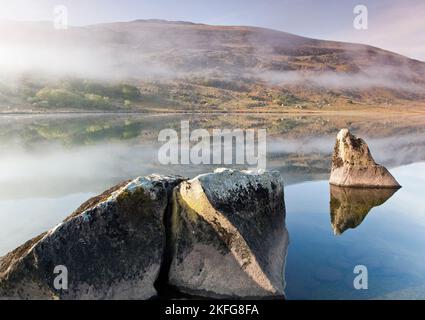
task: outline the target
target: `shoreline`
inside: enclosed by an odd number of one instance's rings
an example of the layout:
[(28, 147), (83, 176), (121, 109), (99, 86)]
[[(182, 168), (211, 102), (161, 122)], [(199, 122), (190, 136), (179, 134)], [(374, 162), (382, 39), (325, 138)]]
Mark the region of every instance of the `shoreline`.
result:
[(245, 110), (223, 111), (199, 111), (167, 110), (130, 111), (59, 111), (37, 112), (24, 111), (20, 112), (0, 112), (0, 116), (37, 116), (60, 115), (189, 115), (269, 115), (312, 115), (336, 115), (334, 116), (342, 115), (347, 116), (376, 115), (383, 116), (384, 114), (389, 115), (425, 115), (425, 109), (421, 108), (417, 109), (411, 108), (407, 110), (394, 110), (386, 108), (374, 108), (370, 110), (365, 109), (355, 110), (307, 110), (263, 111), (249, 111)]

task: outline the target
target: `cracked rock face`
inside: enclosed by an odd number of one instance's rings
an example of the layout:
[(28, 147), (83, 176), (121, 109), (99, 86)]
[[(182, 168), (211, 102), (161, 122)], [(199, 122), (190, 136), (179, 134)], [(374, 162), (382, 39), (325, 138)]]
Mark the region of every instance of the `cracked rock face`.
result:
[[(165, 177), (167, 176), (150, 175), (125, 182), (86, 202), (63, 222), (53, 229), (29, 241), (0, 259), (0, 299), (146, 299), (156, 295), (154, 284), (160, 270), (165, 244), (165, 230), (163, 221), (169, 198), (174, 187), (184, 179), (177, 176)], [(54, 288), (54, 279), (59, 275), (54, 273), (54, 268), (59, 265), (65, 266), (68, 271), (68, 291)]]
[(185, 293), (208, 297), (259, 297), (284, 296), (284, 270), (288, 241), (288, 235), (285, 225), (285, 207), (282, 181), (278, 172), (263, 172), (237, 171), (226, 169), (219, 169), (213, 173), (201, 175), (191, 180), (181, 183), (173, 192), (173, 210), (171, 219), (172, 233), (172, 259), (169, 274), (169, 283)]
[(400, 188), (399, 184), (387, 169), (375, 162), (365, 141), (352, 135), (347, 129), (342, 129), (337, 136), (336, 142), (332, 159), (332, 166), (330, 180), (330, 184), (338, 186), (355, 187), (367, 187), (390, 188)]

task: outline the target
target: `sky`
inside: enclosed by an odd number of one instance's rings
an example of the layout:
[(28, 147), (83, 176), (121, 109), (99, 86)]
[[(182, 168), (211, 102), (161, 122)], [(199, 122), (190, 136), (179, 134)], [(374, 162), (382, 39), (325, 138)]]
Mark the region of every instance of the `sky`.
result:
[[(244, 25), (264, 27), (292, 33), (313, 38), (369, 44), (417, 59), (425, 61), (425, 0), (261, 0), (138, 0), (0, 0), (0, 20), (39, 21), (53, 20), (55, 6), (62, 5), (67, 7), (69, 24), (76, 26), (108, 22), (127, 21), (138, 19), (159, 19), (194, 22), (218, 25)], [(356, 5), (365, 5), (368, 11), (368, 28), (364, 30), (354, 29), (353, 22), (356, 15), (353, 11)]]

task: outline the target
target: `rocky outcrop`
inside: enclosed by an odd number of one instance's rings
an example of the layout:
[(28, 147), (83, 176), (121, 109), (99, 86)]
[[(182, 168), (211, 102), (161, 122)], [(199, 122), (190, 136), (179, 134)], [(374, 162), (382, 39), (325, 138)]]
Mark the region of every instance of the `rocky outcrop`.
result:
[[(207, 297), (284, 297), (284, 268), (289, 237), (285, 225), (285, 210), (282, 180), (277, 172), (257, 172), (222, 169), (215, 172), (199, 176), (189, 181), (183, 177), (152, 175), (121, 183), (102, 194), (89, 200), (55, 228), (34, 238), (0, 259), (0, 299), (147, 299), (157, 295), (164, 297), (185, 294)], [(66, 288), (58, 279), (57, 267), (66, 268)]]
[(173, 193), (173, 210), (171, 220), (172, 231), (171, 240), (171, 258), (169, 274), (169, 283), (185, 293), (208, 297), (257, 297), (280, 296), (284, 295), (284, 268), (288, 242), (288, 235), (285, 225), (285, 211), (283, 183), (278, 172), (265, 172), (237, 171), (226, 169), (220, 169), (212, 173), (202, 175), (180, 184)]
[(337, 136), (336, 142), (332, 159), (332, 166), (330, 180), (330, 184), (338, 186), (356, 187), (400, 188), (399, 184), (386, 168), (380, 165), (375, 162), (365, 141), (352, 135), (347, 129), (342, 129)]
[[(161, 266), (166, 239), (163, 221), (168, 205), (168, 200), (174, 187), (184, 179), (180, 177), (152, 175), (125, 182), (86, 202), (74, 213), (63, 222), (53, 229), (29, 241), (0, 259), (0, 299), (146, 299), (155, 295), (154, 281), (157, 279)], [(57, 276), (54, 272), (56, 266), (65, 266), (68, 272), (68, 289), (55, 288), (54, 281)]]
[(354, 229), (362, 223), (364, 219), (370, 211), (372, 209), (385, 203), (398, 189), (384, 188), (355, 188), (339, 187), (330, 185), (330, 207), (331, 223), (335, 234), (338, 235), (350, 228)]

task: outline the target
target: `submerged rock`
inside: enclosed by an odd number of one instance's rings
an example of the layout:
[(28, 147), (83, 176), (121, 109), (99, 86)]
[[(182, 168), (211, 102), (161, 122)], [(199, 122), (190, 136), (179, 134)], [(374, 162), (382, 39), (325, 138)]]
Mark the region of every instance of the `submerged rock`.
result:
[(380, 165), (375, 162), (365, 141), (352, 135), (347, 129), (342, 129), (337, 136), (336, 142), (332, 159), (332, 166), (330, 180), (330, 184), (338, 186), (358, 187), (400, 188), (399, 184), (386, 168)]
[(208, 297), (255, 297), (284, 296), (284, 270), (288, 241), (288, 235), (285, 225), (285, 211), (283, 183), (278, 172), (263, 172), (235, 171), (227, 169), (219, 169), (213, 173), (201, 175), (191, 180), (181, 183), (173, 192), (173, 201), (171, 247), (172, 257), (169, 274), (169, 283), (185, 293)]
[[(184, 179), (180, 177), (152, 175), (125, 182), (86, 202), (63, 222), (53, 229), (29, 241), (0, 259), (0, 299), (146, 299), (155, 295), (154, 281), (157, 279), (162, 261), (165, 244), (165, 230), (163, 221), (168, 205), (168, 200), (174, 187)], [(68, 271), (68, 289), (55, 289), (54, 280), (58, 275), (54, 273), (55, 266), (65, 266)]]
[(360, 225), (371, 209), (372, 209), (385, 203), (399, 189), (381, 188), (352, 188), (333, 186), (331, 184), (330, 191), (330, 205), (331, 223), (335, 234), (341, 234), (349, 228), (353, 229)]

